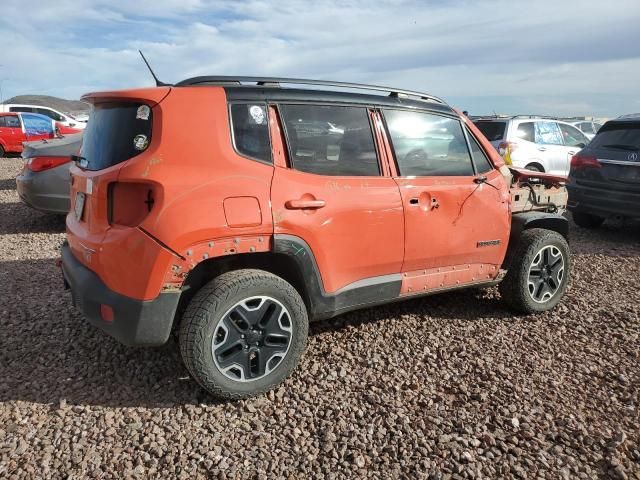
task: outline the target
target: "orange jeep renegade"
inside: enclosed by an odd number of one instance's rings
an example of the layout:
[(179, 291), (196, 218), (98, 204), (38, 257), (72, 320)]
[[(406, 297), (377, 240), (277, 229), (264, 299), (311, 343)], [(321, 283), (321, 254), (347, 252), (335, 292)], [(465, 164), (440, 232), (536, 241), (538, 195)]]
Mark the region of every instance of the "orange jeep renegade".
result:
[(81, 152), (72, 168), (71, 209), (66, 220), (68, 242), (62, 248), (62, 271), (75, 303), (90, 322), (127, 345), (164, 345), (175, 327), (186, 368), (205, 389), (219, 397), (240, 398), (266, 391), (283, 381), (298, 364), (306, 343), (309, 321), (329, 318), (351, 310), (458, 288), (500, 285), (502, 297), (517, 312), (540, 312), (554, 307), (563, 297), (569, 276), (568, 223), (561, 215), (567, 203), (562, 177), (510, 169), (470, 121), (435, 96), (374, 86), (308, 80), (246, 77), (198, 77), (170, 85), (134, 90), (91, 93), (82, 99), (94, 105)]

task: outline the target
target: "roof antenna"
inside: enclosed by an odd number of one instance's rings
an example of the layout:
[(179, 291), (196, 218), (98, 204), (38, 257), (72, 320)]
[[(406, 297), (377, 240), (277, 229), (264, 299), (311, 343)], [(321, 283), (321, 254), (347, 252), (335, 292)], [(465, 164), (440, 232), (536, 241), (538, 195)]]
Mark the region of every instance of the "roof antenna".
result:
[(157, 87), (166, 86), (170, 86), (170, 84), (165, 83), (159, 80), (155, 74), (149, 63), (145, 57), (141, 50), (138, 50), (142, 58), (150, 72), (154, 79)]

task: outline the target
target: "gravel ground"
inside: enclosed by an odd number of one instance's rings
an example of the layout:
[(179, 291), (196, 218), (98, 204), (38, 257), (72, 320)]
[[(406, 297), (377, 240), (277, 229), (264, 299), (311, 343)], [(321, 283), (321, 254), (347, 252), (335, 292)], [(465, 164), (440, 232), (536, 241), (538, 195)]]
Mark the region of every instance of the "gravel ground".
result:
[(515, 317), (502, 307), (495, 290), (452, 293), (348, 314), (332, 321), (313, 325), (307, 351), (294, 375), (279, 389), (259, 398), (222, 404), (206, 396), (186, 374), (175, 341), (159, 349), (127, 349), (88, 325), (72, 307), (55, 263), (65, 230), (62, 220), (39, 214), (20, 204), (12, 182), (21, 162), (14, 158), (0, 160), (0, 478), (402, 478), (640, 478), (639, 347), (640, 226), (608, 225), (595, 232), (572, 230), (573, 278), (567, 295), (558, 309), (544, 315)]

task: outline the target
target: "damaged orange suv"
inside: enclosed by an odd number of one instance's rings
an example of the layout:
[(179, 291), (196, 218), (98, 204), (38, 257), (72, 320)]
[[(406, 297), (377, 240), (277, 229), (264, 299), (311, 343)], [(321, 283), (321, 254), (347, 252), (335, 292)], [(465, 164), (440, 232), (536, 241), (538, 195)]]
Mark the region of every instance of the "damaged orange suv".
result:
[(88, 94), (82, 99), (94, 105), (81, 152), (72, 168), (71, 210), (66, 219), (68, 241), (62, 248), (62, 270), (75, 304), (90, 322), (127, 345), (162, 345), (176, 329), (184, 363), (195, 379), (208, 391), (224, 398), (241, 398), (262, 392), (285, 380), (299, 361), (306, 344), (309, 321), (329, 318), (351, 310), (453, 289), (500, 285), (502, 297), (511, 308), (520, 312), (540, 312), (554, 307), (564, 294), (569, 276), (568, 223), (561, 215), (567, 203), (562, 177), (510, 169), (470, 121), (435, 96), (375, 86), (293, 79), (242, 77), (197, 77), (169, 86)]

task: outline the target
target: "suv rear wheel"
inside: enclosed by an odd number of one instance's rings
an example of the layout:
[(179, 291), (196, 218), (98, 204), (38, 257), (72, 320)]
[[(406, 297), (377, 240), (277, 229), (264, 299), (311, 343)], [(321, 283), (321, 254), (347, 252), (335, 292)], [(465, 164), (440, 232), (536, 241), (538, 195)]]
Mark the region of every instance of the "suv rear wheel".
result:
[(591, 229), (600, 227), (606, 219), (592, 214), (580, 212), (573, 212), (572, 214), (574, 222), (579, 226), (583, 228), (587, 228)]
[(501, 296), (508, 306), (517, 312), (526, 313), (540, 312), (548, 310), (556, 306), (564, 294), (568, 282), (570, 266), (569, 248), (565, 238), (557, 232), (543, 229), (531, 229), (523, 232), (516, 250), (513, 254), (507, 274), (499, 286)]
[(237, 399), (255, 395), (267, 391), (282, 382), (296, 366), (305, 348), (308, 331), (308, 320), (305, 305), (297, 291), (288, 283), (281, 278), (264, 271), (245, 269), (222, 274), (203, 287), (194, 297), (186, 309), (180, 327), (179, 340), (181, 353), (186, 367), (199, 384), (215, 396), (228, 399)]

